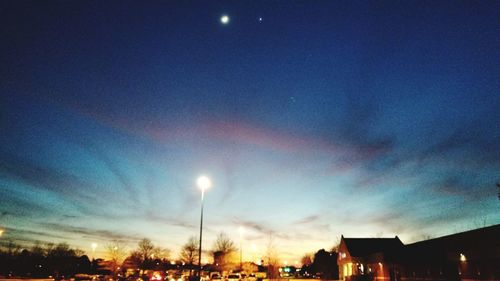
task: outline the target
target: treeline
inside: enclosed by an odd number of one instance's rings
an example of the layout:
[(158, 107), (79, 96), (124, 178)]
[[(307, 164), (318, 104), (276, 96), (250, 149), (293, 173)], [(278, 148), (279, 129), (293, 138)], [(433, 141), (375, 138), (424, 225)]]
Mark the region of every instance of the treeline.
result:
[(332, 249), (331, 251), (327, 251), (322, 248), (313, 255), (305, 255), (302, 259), (302, 267), (299, 274), (303, 277), (312, 277), (329, 280), (333, 279), (334, 280), (338, 279), (339, 274), (337, 262), (337, 253), (336, 249)]
[[(106, 259), (90, 259), (83, 251), (71, 248), (67, 243), (41, 245), (38, 243), (30, 248), (23, 248), (11, 242), (0, 252), (0, 276), (9, 277), (48, 277), (59, 278), (73, 276), (77, 273), (110, 275), (116, 278), (123, 275), (129, 269), (152, 269), (156, 270), (177, 269), (189, 269), (192, 274), (198, 265), (198, 238), (193, 236), (189, 238), (183, 246), (177, 260), (170, 259), (170, 250), (155, 246), (150, 239), (141, 239), (133, 250), (128, 250), (126, 246), (118, 241), (113, 241), (104, 248)], [(285, 269), (279, 259), (278, 252), (271, 239), (267, 249), (259, 265), (252, 262), (246, 262), (240, 263), (238, 249), (230, 238), (225, 233), (220, 233), (212, 246), (211, 251), (214, 260), (213, 264), (203, 264), (203, 270), (210, 271), (228, 272), (241, 270), (247, 272), (266, 271), (268, 278), (279, 278), (282, 273), (279, 269)], [(338, 278), (337, 253), (335, 248), (330, 251), (322, 249), (313, 254), (306, 254), (301, 261), (302, 266), (299, 272), (296, 267), (286, 269), (297, 277), (313, 277), (325, 279), (334, 279)]]
[(83, 250), (73, 249), (66, 243), (54, 244), (50, 243), (45, 245), (36, 244), (29, 249), (24, 249), (14, 243), (10, 242), (4, 250), (0, 250), (0, 275), (7, 277), (11, 276), (32, 277), (43, 277), (52, 276), (55, 278), (62, 276), (69, 276), (78, 273), (90, 273), (93, 265), (87, 256), (83, 254)]

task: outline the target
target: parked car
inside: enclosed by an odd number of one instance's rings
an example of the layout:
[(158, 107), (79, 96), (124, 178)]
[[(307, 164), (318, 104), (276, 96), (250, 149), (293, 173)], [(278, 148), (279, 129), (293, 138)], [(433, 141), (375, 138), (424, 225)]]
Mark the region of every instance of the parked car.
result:
[(222, 276), (218, 273), (216, 272), (212, 272), (210, 275), (210, 280), (218, 280), (216, 281), (222, 280)]
[(226, 281), (242, 281), (241, 275), (237, 273), (233, 273), (228, 275)]
[(257, 278), (255, 274), (252, 273), (250, 274), (246, 277), (245, 281), (257, 281)]

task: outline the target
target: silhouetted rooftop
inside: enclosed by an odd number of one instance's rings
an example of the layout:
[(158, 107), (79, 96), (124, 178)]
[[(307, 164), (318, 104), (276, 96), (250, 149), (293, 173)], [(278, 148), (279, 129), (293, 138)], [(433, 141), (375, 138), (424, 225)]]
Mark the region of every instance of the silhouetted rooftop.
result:
[(458, 259), (458, 253), (465, 253), (469, 258), (490, 257), (500, 257), (500, 224), (491, 226), (454, 234), (417, 242), (406, 245), (409, 256), (420, 257), (425, 255), (429, 252), (447, 254), (455, 253), (454, 257)]
[(400, 239), (396, 236), (395, 238), (343, 238), (346, 246), (351, 256), (358, 257), (364, 256), (379, 252), (394, 251), (400, 250), (404, 246)]

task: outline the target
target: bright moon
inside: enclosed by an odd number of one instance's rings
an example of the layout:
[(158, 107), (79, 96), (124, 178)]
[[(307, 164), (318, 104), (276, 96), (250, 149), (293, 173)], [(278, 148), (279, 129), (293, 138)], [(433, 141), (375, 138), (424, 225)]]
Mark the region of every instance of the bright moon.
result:
[(220, 20), (222, 24), (228, 24), (229, 22), (229, 16), (225, 15), (221, 16)]

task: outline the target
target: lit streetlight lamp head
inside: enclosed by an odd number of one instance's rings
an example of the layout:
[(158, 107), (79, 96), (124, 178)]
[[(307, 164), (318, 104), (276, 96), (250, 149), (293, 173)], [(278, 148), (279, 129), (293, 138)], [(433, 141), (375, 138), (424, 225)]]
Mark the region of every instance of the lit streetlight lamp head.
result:
[(199, 188), (203, 191), (207, 190), (206, 189), (210, 188), (212, 184), (210, 179), (208, 177), (204, 176), (200, 176), (197, 180), (197, 184)]
[(220, 17), (220, 21), (223, 25), (227, 25), (229, 23), (230, 19), (228, 15), (223, 15)]

